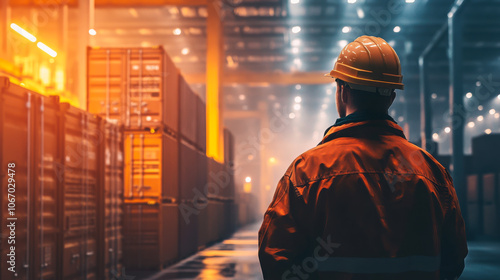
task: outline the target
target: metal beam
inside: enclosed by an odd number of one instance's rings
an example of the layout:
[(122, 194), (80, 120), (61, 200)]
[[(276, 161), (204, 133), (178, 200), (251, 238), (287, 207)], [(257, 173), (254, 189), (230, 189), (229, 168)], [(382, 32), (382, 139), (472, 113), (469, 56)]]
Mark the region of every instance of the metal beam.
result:
[[(452, 128), (451, 133), (452, 157), (451, 163), (453, 167), (452, 174), (454, 185), (463, 212), (466, 216), (467, 211), (466, 194), (464, 154), (464, 130), (466, 118), (464, 110), (463, 97), (463, 81), (462, 48), (463, 26), (463, 4), (467, 1), (461, 0), (457, 0), (452, 7), (448, 15), (448, 38), (449, 44), (448, 49), (450, 66), (449, 71), (450, 83), (449, 100), (451, 123), (450, 127)], [(481, 212), (481, 207), (479, 217), (482, 217)], [(483, 197), (480, 193), (479, 197)]]
[[(240, 84), (265, 86), (268, 85), (284, 85), (307, 84), (328, 84), (333, 83), (333, 79), (324, 76), (325, 72), (294, 72), (288, 73), (270, 72), (229, 72), (224, 74), (224, 85)], [(182, 73), (188, 83), (193, 84), (204, 84), (206, 80), (206, 73), (194, 73), (190, 74)]]

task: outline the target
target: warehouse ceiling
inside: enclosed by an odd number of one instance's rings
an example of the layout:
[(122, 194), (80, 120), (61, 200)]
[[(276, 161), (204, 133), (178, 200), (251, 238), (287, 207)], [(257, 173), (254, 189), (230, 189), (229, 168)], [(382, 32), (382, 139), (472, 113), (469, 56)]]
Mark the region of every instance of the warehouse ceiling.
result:
[[(220, 17), (224, 25), (225, 59), (226, 72), (232, 74), (253, 72), (283, 74), (309, 72), (320, 73), (329, 71), (343, 46), (363, 34), (383, 37), (395, 48), (403, 64), (403, 72), (406, 89), (397, 99), (392, 112), (402, 125), (408, 122), (411, 132), (410, 138), (416, 140), (419, 136), (419, 94), (418, 57), (436, 33), (447, 21), (447, 15), (454, 1), (450, 0), (306, 0), (228, 0), (215, 2), (221, 7)], [(95, 26), (98, 33), (91, 40), (92, 44), (100, 46), (145, 46), (163, 45), (184, 74), (198, 74), (206, 72), (206, 6), (184, 6), (110, 7), (97, 7)], [(476, 0), (467, 2), (464, 11), (464, 90), (474, 92), (478, 81), (499, 70), (500, 58), (498, 51), (500, 44), (500, 0)], [(283, 104), (289, 101), (292, 107), (295, 96), (307, 93), (302, 106), (317, 110), (334, 105), (333, 98), (328, 98), (332, 90), (331, 84), (318, 85), (303, 85), (275, 86), (267, 82), (228, 86), (226, 93), (226, 109), (231, 110), (255, 110), (260, 101)], [(437, 114), (445, 113), (448, 102), (448, 61), (446, 51), (448, 37), (444, 37), (430, 55), (429, 72), (430, 88), (436, 95), (433, 102)], [(444, 127), (447, 123), (441, 118), (436, 118), (435, 127)], [(336, 117), (332, 108), (328, 117), (330, 121)], [(192, 85), (196, 90), (203, 91), (203, 85)]]

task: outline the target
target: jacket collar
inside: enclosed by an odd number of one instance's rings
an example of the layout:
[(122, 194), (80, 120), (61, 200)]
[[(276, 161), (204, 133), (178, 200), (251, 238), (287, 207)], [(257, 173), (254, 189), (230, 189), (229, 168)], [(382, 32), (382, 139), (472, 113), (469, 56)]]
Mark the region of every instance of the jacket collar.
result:
[(340, 137), (358, 137), (374, 135), (396, 135), (406, 139), (404, 134), (402, 128), (393, 121), (385, 119), (380, 120), (367, 120), (356, 122), (352, 122), (341, 125), (335, 126), (331, 126), (327, 131), (321, 142), (317, 145), (320, 145)]

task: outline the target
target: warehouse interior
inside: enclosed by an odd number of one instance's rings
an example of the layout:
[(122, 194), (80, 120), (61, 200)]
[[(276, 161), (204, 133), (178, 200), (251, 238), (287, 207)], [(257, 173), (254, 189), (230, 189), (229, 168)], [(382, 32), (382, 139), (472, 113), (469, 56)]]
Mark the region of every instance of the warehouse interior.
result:
[[(467, 226), (469, 253), (462, 279), (498, 279), (500, 267), (500, 91), (500, 0), (106, 0), (0, 0), (0, 129), (2, 197), (0, 204), (3, 223), (16, 216), (16, 273), (9, 270), (12, 230), (2, 225), (0, 241), (1, 252), (0, 279), (262, 279), (257, 252), (257, 232), (281, 178), (295, 157), (319, 144), (326, 130), (339, 117), (335, 103), (336, 82), (324, 75), (332, 69), (342, 48), (361, 35), (383, 37), (400, 56), (405, 90), (397, 90), (397, 97), (389, 113), (403, 129), (407, 139), (431, 153), (451, 173)], [(15, 204), (7, 195), (16, 193)]]

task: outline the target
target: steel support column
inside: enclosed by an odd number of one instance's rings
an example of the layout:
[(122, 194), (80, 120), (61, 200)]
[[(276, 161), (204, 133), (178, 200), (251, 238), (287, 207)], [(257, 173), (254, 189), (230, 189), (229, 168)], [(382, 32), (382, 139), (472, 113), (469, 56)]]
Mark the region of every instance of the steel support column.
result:
[(464, 137), (465, 117), (463, 99), (463, 81), (462, 48), (463, 26), (463, 4), (465, 1), (461, 0), (457, 0), (448, 14), (448, 34), (449, 46), (448, 46), (450, 70), (449, 74), (450, 78), (449, 96), (451, 123), (452, 130), (451, 131), (452, 157), (451, 163), (452, 165), (452, 176), (457, 195), (462, 209), (462, 213), (466, 214), (466, 182), (464, 156)]
[(76, 75), (76, 92), (80, 108), (86, 109), (87, 81), (87, 47), (89, 44), (89, 20), (90, 10), (95, 8), (90, 4), (94, 1), (79, 1), (78, 4), (79, 20), (78, 18), (77, 36), (76, 59), (73, 63), (77, 64), (76, 71), (78, 73), (71, 73), (71, 75)]
[(420, 87), (420, 104), (421, 108), (420, 112), (421, 136), (421, 147), (427, 151), (432, 154), (437, 154), (437, 147), (432, 139), (432, 117), (431, 98), (430, 93), (428, 89), (427, 77), (426, 76), (427, 71), (427, 67), (425, 63), (427, 55), (434, 49), (444, 36), (449, 26), (445, 23), (438, 31), (419, 57), (418, 63), (419, 65)]
[(7, 55), (8, 47), (8, 38), (7, 40), (9, 24), (8, 22), (9, 18), (8, 13), (8, 0), (0, 0), (0, 58), (4, 59), (8, 59), (8, 53)]
[(217, 161), (224, 162), (223, 119), (223, 107), (222, 80), (224, 68), (223, 58), (224, 59), (223, 29), (219, 1), (213, 0), (209, 0), (207, 6), (208, 17), (207, 18), (207, 53), (206, 76), (206, 89), (207, 123), (207, 156), (212, 157)]

